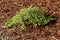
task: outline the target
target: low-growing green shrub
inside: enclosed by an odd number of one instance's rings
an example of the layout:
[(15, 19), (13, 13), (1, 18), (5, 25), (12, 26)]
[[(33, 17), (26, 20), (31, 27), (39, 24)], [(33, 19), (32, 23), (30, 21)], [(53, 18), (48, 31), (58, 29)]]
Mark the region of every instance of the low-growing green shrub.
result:
[(45, 10), (44, 12), (41, 8), (35, 7), (30, 7), (28, 8), (24, 8), (17, 12), (16, 15), (6, 21), (5, 23), (8, 27), (12, 27), (17, 25), (20, 24), (20, 28), (23, 29), (27, 28), (26, 27), (26, 24), (31, 24), (36, 25), (34, 24), (39, 25), (45, 25), (49, 23), (47, 22), (51, 22), (50, 21), (55, 19), (50, 16), (44, 16), (45, 14)]

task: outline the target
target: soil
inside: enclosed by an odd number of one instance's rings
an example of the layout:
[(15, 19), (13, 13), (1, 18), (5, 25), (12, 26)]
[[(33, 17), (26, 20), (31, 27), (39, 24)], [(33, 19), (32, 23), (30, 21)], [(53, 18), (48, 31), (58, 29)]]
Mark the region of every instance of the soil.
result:
[[(60, 0), (0, 0), (0, 40), (60, 40)], [(28, 26), (26, 31), (20, 30), (18, 26), (19, 26), (19, 25), (16, 27), (12, 28), (8, 29), (10, 28), (5, 28), (4, 23), (5, 20), (15, 15), (16, 11), (18, 11), (22, 8), (27, 7), (31, 6), (29, 5), (37, 6), (41, 8), (46, 11), (49, 15), (54, 17), (55, 18), (56, 18), (55, 22), (49, 23), (48, 25), (44, 26), (43, 27), (39, 26), (36, 28), (35, 28), (31, 25)]]

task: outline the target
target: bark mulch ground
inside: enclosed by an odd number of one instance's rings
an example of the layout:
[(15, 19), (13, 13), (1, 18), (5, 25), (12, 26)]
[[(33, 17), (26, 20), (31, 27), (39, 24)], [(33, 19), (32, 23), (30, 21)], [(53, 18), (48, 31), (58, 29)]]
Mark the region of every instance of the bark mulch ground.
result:
[[(60, 40), (60, 0), (0, 0), (0, 40)], [(15, 15), (16, 11), (18, 11), (22, 8), (27, 7), (31, 6), (29, 5), (37, 6), (41, 8), (47, 12), (47, 13), (56, 18), (55, 22), (49, 23), (48, 25), (41, 27), (40, 26), (36, 28), (32, 28), (34, 27), (31, 25), (29, 25), (26, 31), (23, 31), (18, 28), (19, 27), (10, 28), (12, 29), (4, 28), (3, 29), (4, 23), (4, 21), (9, 18)], [(19, 26), (19, 25), (18, 24), (18, 26)]]

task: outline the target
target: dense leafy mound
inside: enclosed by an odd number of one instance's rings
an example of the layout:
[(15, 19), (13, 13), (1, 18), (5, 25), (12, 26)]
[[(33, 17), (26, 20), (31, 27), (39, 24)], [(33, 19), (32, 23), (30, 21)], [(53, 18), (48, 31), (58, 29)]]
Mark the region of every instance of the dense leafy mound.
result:
[(20, 24), (21, 26), (20, 27), (21, 29), (25, 29), (26, 28), (26, 24), (41, 25), (45, 25), (52, 20), (54, 20), (52, 17), (48, 16), (44, 16), (45, 12), (41, 9), (37, 7), (28, 7), (30, 8), (26, 8), (22, 9), (16, 13), (16, 15), (6, 21), (5, 23), (8, 27), (12, 27), (17, 25)]

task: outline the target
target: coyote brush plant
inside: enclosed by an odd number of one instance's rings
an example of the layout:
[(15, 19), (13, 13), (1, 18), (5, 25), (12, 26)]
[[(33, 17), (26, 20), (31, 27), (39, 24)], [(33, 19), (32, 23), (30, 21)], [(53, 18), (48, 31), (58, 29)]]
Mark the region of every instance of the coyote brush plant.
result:
[(35, 7), (30, 7), (28, 8), (24, 8), (17, 12), (16, 15), (11, 18), (7, 20), (6, 20), (5, 24), (9, 27), (13, 27), (19, 24), (20, 24), (20, 28), (23, 29), (27, 28), (26, 27), (26, 23), (27, 24), (40, 25), (45, 25), (49, 23), (47, 22), (51, 22), (49, 21), (54, 20), (51, 16), (44, 16), (45, 14), (45, 10), (44, 12), (41, 8)]

